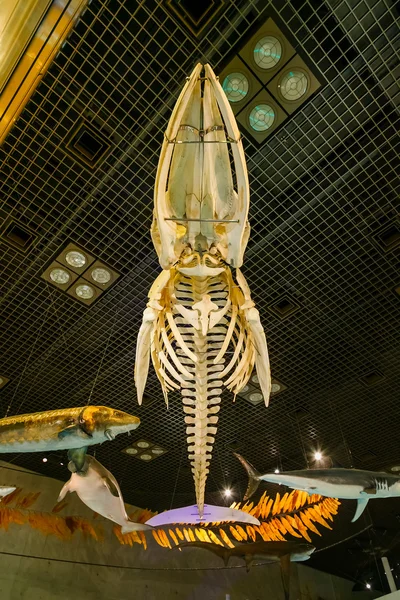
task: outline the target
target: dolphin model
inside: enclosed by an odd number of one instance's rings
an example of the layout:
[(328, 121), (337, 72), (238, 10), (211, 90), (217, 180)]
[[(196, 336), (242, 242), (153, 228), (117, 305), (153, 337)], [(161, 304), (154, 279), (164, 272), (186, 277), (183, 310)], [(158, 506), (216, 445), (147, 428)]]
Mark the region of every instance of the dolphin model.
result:
[(86, 455), (87, 467), (84, 473), (73, 472), (69, 480), (62, 488), (58, 498), (58, 503), (62, 500), (68, 492), (76, 492), (78, 496), (90, 509), (108, 519), (120, 525), (122, 533), (141, 530), (149, 530), (152, 528), (148, 525), (134, 522), (129, 519), (126, 512), (120, 488), (114, 476), (98, 461), (92, 456)]
[(56, 410), (12, 416), (0, 419), (0, 453), (40, 452), (58, 450), (69, 450), (69, 457), (72, 461), (71, 470), (79, 470), (84, 468), (86, 451), (88, 446), (101, 443), (108, 440), (112, 440), (119, 434), (128, 432), (139, 427), (140, 419), (122, 411), (103, 406), (87, 406), (85, 407)]
[(199, 542), (192, 542), (180, 544), (173, 549), (192, 547), (201, 548), (212, 552), (224, 561), (225, 566), (227, 566), (231, 557), (237, 557), (245, 560), (247, 573), (250, 569), (251, 563), (255, 560), (268, 560), (274, 562), (280, 562), (281, 566), (282, 580), (285, 593), (285, 598), (289, 598), (290, 580), (290, 562), (298, 562), (308, 560), (315, 549), (311, 544), (293, 541), (277, 542), (269, 542), (263, 541), (246, 544), (241, 544), (233, 548), (225, 548), (213, 543)]
[(16, 487), (8, 486), (0, 486), (0, 499), (10, 494), (14, 491), (15, 491)]
[(227, 507), (205, 504), (201, 518), (197, 505), (193, 505), (165, 511), (154, 516), (145, 523), (154, 526), (160, 526), (170, 524), (188, 524), (197, 525), (201, 523), (232, 522), (239, 522), (246, 523), (258, 526), (260, 524), (259, 520), (250, 514), (240, 510)]
[(249, 482), (245, 497), (246, 500), (254, 494), (261, 480), (272, 483), (284, 485), (292, 489), (302, 490), (311, 494), (317, 494), (328, 497), (357, 500), (357, 508), (352, 522), (356, 521), (364, 511), (370, 499), (400, 497), (400, 477), (382, 472), (375, 472), (363, 470), (340, 468), (301, 470), (284, 472), (278, 474), (272, 473), (261, 474), (239, 454), (234, 453), (248, 473)]

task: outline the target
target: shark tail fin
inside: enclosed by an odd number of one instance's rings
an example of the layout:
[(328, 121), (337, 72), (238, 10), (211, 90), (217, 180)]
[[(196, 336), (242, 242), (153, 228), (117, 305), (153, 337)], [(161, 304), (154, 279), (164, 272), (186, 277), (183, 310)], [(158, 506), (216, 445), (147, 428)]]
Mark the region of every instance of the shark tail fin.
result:
[(244, 496), (244, 500), (249, 499), (256, 491), (259, 485), (260, 481), (260, 475), (256, 469), (247, 461), (239, 454), (234, 452), (234, 454), (238, 459), (246, 470), (248, 475), (248, 486), (246, 492)]
[(368, 503), (369, 498), (359, 498), (357, 501), (357, 506), (355, 514), (351, 522), (355, 522), (361, 515), (364, 511)]

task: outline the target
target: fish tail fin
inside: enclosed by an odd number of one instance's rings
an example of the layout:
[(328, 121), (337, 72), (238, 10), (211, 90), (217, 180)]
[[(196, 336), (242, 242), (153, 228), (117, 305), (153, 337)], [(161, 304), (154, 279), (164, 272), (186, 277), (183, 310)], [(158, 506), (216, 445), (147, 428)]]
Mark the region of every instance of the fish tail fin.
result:
[(258, 471), (247, 461), (239, 454), (234, 452), (233, 454), (237, 457), (247, 472), (248, 476), (248, 486), (246, 492), (244, 496), (244, 500), (249, 499), (256, 491), (259, 485), (260, 481), (260, 475)]
[(131, 521), (126, 522), (121, 528), (121, 533), (123, 534), (135, 531), (147, 531), (152, 529), (152, 526), (141, 523), (138, 523)]

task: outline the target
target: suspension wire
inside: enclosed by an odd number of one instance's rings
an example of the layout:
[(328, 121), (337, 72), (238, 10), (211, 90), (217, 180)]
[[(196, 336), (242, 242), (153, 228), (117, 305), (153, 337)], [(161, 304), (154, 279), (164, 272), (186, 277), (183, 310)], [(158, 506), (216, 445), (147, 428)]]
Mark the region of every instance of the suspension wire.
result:
[(182, 448), (180, 458), (179, 465), (176, 476), (170, 505), (170, 510), (172, 509), (173, 503), (174, 502), (177, 485), (180, 472), (183, 458), (183, 455), (185, 451), (185, 447), (186, 445), (185, 440), (182, 445)]
[(334, 417), (336, 418), (345, 449), (347, 453), (350, 466), (350, 468), (354, 468), (354, 463), (352, 453), (345, 437), (344, 433), (339, 416), (339, 414), (337, 408), (335, 404), (329, 400), (329, 403), (331, 411)]
[[(12, 397), (6, 411), (5, 417), (8, 417), (10, 411), (14, 401), (16, 395), (18, 391), (23, 378), (27, 369), (40, 336), (44, 325), (46, 321), (48, 316), (48, 312), (50, 307), (48, 306), (46, 310), (41, 324), (32, 346), (30, 352), (20, 376)], [(18, 411), (19, 412), (33, 384), (32, 382), (31, 386), (25, 396), (21, 401)], [(35, 381), (39, 373), (37, 373), (34, 380)]]
[(296, 424), (297, 426), (297, 430), (299, 437), (300, 443), (305, 461), (308, 470), (309, 466), (309, 463), (307, 455), (303, 441), (301, 431), (299, 420), (296, 417), (296, 421), (294, 425), (294, 426), (296, 432)]
[(325, 551), (343, 543), (344, 543), (359, 535), (372, 528), (374, 524), (370, 523), (366, 526), (366, 527), (359, 531), (351, 535), (332, 544), (322, 548), (317, 549), (313, 554), (317, 554), (317, 553)]
[(117, 317), (121, 309), (121, 308), (115, 311), (114, 318), (106, 344), (99, 364), (89, 395), (86, 405), (88, 406), (90, 402), (101, 370), (108, 348), (112, 335), (113, 335)]
[[(60, 337), (66, 348), (69, 352), (71, 357), (70, 347), (67, 341), (64, 330), (63, 330), (54, 298), (52, 289), (49, 283), (47, 283), (47, 288), (49, 295), (50, 300), (56, 319), (57, 323), (60, 333)], [(78, 376), (77, 371), (75, 365), (71, 359), (71, 366), (73, 371), (75, 383), (78, 384)]]

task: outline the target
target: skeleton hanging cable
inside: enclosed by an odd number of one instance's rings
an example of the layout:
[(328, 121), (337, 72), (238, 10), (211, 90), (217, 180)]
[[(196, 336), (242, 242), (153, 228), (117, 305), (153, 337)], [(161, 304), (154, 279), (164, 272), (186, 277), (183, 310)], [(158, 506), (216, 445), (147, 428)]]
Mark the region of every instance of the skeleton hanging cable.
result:
[[(249, 188), (245, 158), (238, 128), (227, 98), (211, 67), (205, 64), (205, 76), (201, 77), (203, 66), (198, 63), (183, 89), (175, 106), (165, 134), (157, 172), (154, 197), (154, 217), (151, 232), (153, 242), (163, 270), (152, 285), (137, 341), (135, 379), (139, 403), (141, 403), (148, 373), (150, 355), (167, 403), (169, 390), (180, 390), (184, 408), (189, 457), (192, 466), (199, 516), (203, 516), (205, 489), (217, 426), (223, 386), (236, 394), (247, 384), (255, 364), (266, 406), (270, 395), (270, 371), (266, 338), (246, 281), (240, 270), (250, 231), (248, 222)], [(228, 148), (230, 144), (236, 183), (235, 188)]]

